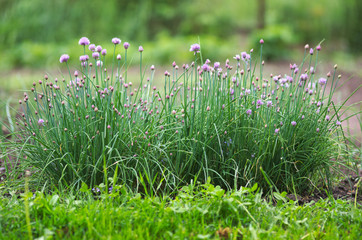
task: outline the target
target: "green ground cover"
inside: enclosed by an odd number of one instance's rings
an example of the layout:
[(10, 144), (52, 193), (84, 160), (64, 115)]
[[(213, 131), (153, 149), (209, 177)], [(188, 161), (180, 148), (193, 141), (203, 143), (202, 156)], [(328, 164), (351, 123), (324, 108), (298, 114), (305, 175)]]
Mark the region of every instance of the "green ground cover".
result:
[[(66, 192), (47, 194), (41, 192), (22, 194), (20, 198), (18, 194), (0, 199), (0, 239), (7, 239), (145, 239), (317, 239), (360, 239), (362, 235), (361, 229), (362, 223), (362, 211), (361, 206), (355, 207), (352, 202), (337, 200), (331, 198), (309, 203), (301, 206), (296, 202), (284, 197), (285, 193), (275, 193), (273, 198), (264, 198), (257, 188), (241, 188), (235, 191), (226, 192), (219, 187), (207, 183), (202, 185), (188, 185), (177, 191), (176, 195), (171, 196), (144, 196), (128, 192), (122, 187), (115, 187), (111, 193), (95, 193), (84, 188), (82, 193), (72, 193)], [(29, 219), (27, 223), (26, 210), (28, 205)], [(2, 193), (7, 192), (2, 189)]]

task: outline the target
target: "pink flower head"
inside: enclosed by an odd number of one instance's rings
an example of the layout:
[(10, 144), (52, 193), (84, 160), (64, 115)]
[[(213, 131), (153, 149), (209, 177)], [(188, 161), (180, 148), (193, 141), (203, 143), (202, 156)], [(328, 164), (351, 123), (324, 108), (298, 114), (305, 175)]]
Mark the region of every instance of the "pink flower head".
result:
[(128, 42), (125, 42), (123, 45), (125, 49), (128, 49), (130, 45)]
[(117, 56), (117, 60), (121, 60), (121, 55), (119, 53)]
[(260, 39), (260, 44), (264, 44), (264, 40), (262, 39)]
[(60, 60), (60, 64), (61, 63), (67, 62), (69, 59), (69, 55), (68, 54), (65, 54), (61, 55), (59, 62)]
[(142, 46), (139, 46), (139, 50), (137, 51), (142, 52), (144, 51), (144, 50)]
[(83, 45), (83, 46), (91, 44), (90, 43), (90, 42), (88, 38), (86, 37), (82, 37), (81, 39), (80, 37), (79, 44), (79, 45)]
[(154, 69), (155, 71), (155, 69), (154, 65), (151, 65), (150, 69), (153, 71)]
[(272, 107), (272, 101), (267, 101), (267, 107)]
[(220, 68), (220, 62), (215, 62), (214, 65), (214, 69), (216, 69), (216, 70)]
[(101, 53), (104, 57), (107, 53), (107, 50), (105, 49), (104, 48), (101, 52)]
[(203, 71), (209, 71), (209, 65), (208, 65), (205, 63), (202, 67)]
[(242, 52), (241, 55), (241, 59), (245, 62), (249, 60), (250, 59), (250, 55), (245, 52)]
[(321, 77), (318, 81), (321, 86), (324, 86), (326, 84), (327, 80), (328, 79), (322, 78)]
[(310, 73), (313, 74), (315, 73), (315, 71), (314, 67), (310, 67)]
[(83, 55), (79, 57), (79, 60), (82, 62), (84, 62), (88, 60), (89, 58), (89, 56), (87, 55)]
[(319, 44), (316, 48), (317, 51), (320, 51), (321, 50), (321, 46)]
[(89, 48), (90, 51), (95, 51), (96, 46), (94, 45), (96, 44), (90, 44), (88, 48)]
[(308, 75), (306, 74), (301, 74), (300, 79), (302, 81), (306, 81), (308, 79)]
[(275, 128), (275, 133), (278, 134), (280, 130), (278, 127), (276, 130)]
[(112, 43), (116, 45), (121, 43), (121, 40), (118, 38), (113, 38), (112, 41)]
[(294, 121), (292, 121), (291, 124), (292, 126), (296, 126), (297, 123)]
[(337, 126), (340, 126), (341, 124), (341, 122), (337, 120), (336, 123)]
[(39, 125), (43, 125), (44, 124), (44, 120), (43, 119), (39, 119), (38, 122)]
[(92, 56), (94, 59), (98, 59), (99, 57), (99, 53), (98, 52), (94, 52), (92, 55)]
[(309, 51), (310, 55), (313, 55), (314, 51), (313, 48), (310, 48), (310, 53)]
[(252, 114), (252, 110), (250, 109), (249, 108), (246, 112), (246, 114), (250, 116)]
[(96, 51), (100, 53), (102, 50), (102, 48), (99, 44), (95, 49)]
[(190, 48), (190, 52), (194, 52), (194, 54), (201, 52), (200, 51), (200, 45), (198, 44), (192, 44)]

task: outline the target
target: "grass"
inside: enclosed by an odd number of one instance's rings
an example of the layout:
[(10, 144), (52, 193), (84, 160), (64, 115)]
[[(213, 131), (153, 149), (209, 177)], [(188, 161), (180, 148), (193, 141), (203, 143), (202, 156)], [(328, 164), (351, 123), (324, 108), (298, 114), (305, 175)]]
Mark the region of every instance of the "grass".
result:
[[(352, 203), (331, 198), (314, 202), (301, 206), (285, 197), (285, 193), (275, 194), (273, 199), (263, 198), (256, 185), (251, 188), (241, 188), (235, 191), (227, 192), (217, 186), (207, 183), (202, 185), (198, 184), (190, 184), (183, 187), (173, 196), (167, 195), (159, 197), (145, 196), (129, 192), (123, 186), (116, 186), (111, 193), (103, 192), (98, 195), (84, 187), (81, 192), (74, 193), (66, 192), (47, 194), (43, 192), (32, 193), (28, 192), (19, 197), (16, 193), (6, 198), (0, 197), (0, 239), (28, 239), (32, 238), (55, 239), (272, 239), (358, 239), (362, 237), (360, 229), (362, 222), (362, 209), (360, 205), (354, 207)], [(29, 224), (26, 215), (29, 208)], [(2, 188), (2, 193), (7, 192)]]

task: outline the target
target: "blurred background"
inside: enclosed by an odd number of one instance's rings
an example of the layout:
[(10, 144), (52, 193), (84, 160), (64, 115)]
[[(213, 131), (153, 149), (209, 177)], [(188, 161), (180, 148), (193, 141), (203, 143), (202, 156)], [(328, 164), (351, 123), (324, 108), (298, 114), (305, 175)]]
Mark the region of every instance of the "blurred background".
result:
[(286, 60), (295, 57), (293, 50), (307, 43), (315, 47), (320, 41), (325, 40), (322, 46), (333, 53), (337, 58), (360, 54), (362, 50), (362, 0), (294, 0), (187, 0), (180, 1), (168, 0), (135, 0), (131, 1), (113, 0), (104, 1), (92, 0), (0, 0), (1, 9), (0, 42), (1, 70), (17, 68), (42, 68), (56, 65), (60, 54), (66, 52), (71, 53), (77, 50), (77, 42), (80, 37), (86, 36), (94, 43), (99, 44), (110, 43), (111, 37), (118, 37), (136, 46), (142, 44), (150, 52), (155, 63), (166, 64), (173, 60), (186, 61), (191, 59), (187, 51), (190, 44), (200, 39), (204, 54), (211, 58), (225, 58), (251, 48), (259, 48), (256, 44), (261, 37), (265, 39), (265, 58), (273, 60)]
[[(317, 1), (301, 0), (187, 0), (180, 1), (168, 0), (135, 0), (131, 1), (115, 0), (102, 1), (94, 0), (0, 0), (0, 60), (0, 69), (2, 73), (0, 77), (0, 100), (8, 99), (12, 95), (15, 101), (20, 90), (28, 89), (32, 82), (42, 78), (45, 73), (50, 74), (60, 72), (59, 56), (67, 52), (71, 57), (71, 64), (79, 66), (78, 56), (82, 54), (82, 48), (77, 44), (80, 37), (87, 36), (91, 42), (107, 48), (110, 56), (113, 51), (111, 38), (119, 37), (123, 42), (127, 41), (131, 43), (130, 51), (134, 53), (133, 63), (138, 64), (138, 46), (142, 45), (145, 50), (144, 54), (146, 64), (161, 65), (168, 69), (175, 60), (179, 65), (192, 61), (193, 55), (188, 51), (191, 43), (201, 42), (203, 56), (212, 60), (222, 61), (244, 51), (248, 51), (252, 48), (258, 50), (260, 37), (265, 40), (263, 53), (269, 67), (266, 71), (278, 74), (287, 72), (290, 62), (300, 63), (306, 43), (315, 48), (322, 40), (321, 69), (320, 75), (332, 70), (336, 62), (346, 79), (352, 78), (352, 83), (346, 87), (352, 91), (361, 83), (362, 75), (362, 0), (321, 0)], [(358, 94), (354, 102), (361, 100)]]

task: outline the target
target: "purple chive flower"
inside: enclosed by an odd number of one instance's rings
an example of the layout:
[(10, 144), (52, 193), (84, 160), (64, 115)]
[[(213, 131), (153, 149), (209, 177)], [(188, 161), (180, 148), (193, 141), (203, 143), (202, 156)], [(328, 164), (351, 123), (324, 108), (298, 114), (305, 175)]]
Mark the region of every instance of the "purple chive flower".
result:
[(129, 48), (130, 44), (127, 42), (126, 41), (123, 45), (124, 48), (127, 49)]
[(107, 50), (105, 49), (104, 48), (101, 52), (101, 53), (104, 57), (107, 53)]
[(100, 53), (102, 51), (102, 47), (99, 45), (97, 46), (96, 46), (95, 50)]
[(315, 130), (318, 132), (321, 130), (318, 128)]
[(139, 46), (139, 50), (137, 51), (142, 52), (144, 51), (144, 50), (142, 46)]
[(313, 74), (315, 73), (314, 67), (310, 67), (310, 73)]
[(321, 46), (319, 44), (316, 48), (317, 51), (320, 51), (321, 50)]
[(121, 40), (118, 38), (113, 38), (112, 41), (112, 43), (116, 45), (121, 43)]
[(103, 62), (99, 60), (96, 62), (96, 64), (98, 67), (102, 67), (103, 66)]
[(272, 107), (272, 101), (267, 101), (267, 107)]
[(324, 86), (326, 84), (327, 80), (328, 79), (322, 78), (321, 77), (318, 81), (321, 86)]
[(215, 62), (214, 65), (214, 69), (219, 69), (220, 67), (220, 62)]
[(306, 81), (308, 79), (308, 75), (306, 74), (301, 74), (300, 79), (302, 81)]
[(65, 54), (61, 55), (59, 62), (60, 60), (60, 64), (61, 63), (67, 62), (69, 59), (69, 55), (68, 54)]
[(241, 59), (240, 55), (237, 55), (234, 57), (232, 57), (238, 61)]
[(252, 114), (252, 110), (250, 109), (249, 108), (246, 112), (246, 114), (250, 116)]
[(241, 55), (241, 59), (245, 62), (249, 60), (250, 59), (250, 55), (245, 52), (242, 52)]
[(260, 100), (257, 100), (257, 105), (263, 105), (264, 104), (262, 100), (258, 99)]
[(89, 56), (87, 55), (83, 55), (79, 57), (79, 60), (82, 62), (84, 62), (88, 60), (89, 58)]
[(329, 115), (326, 115), (325, 120), (327, 121), (331, 120), (330, 119)]
[(155, 66), (153, 65), (151, 65), (150, 69), (151, 71), (155, 70)]
[(275, 133), (278, 134), (280, 130), (278, 127), (276, 130), (275, 128)]
[(230, 91), (230, 95), (233, 95), (234, 93), (234, 89), (231, 88)]
[(44, 124), (44, 120), (43, 119), (39, 119), (38, 122), (39, 125), (43, 125)]
[(205, 63), (202, 67), (203, 71), (208, 71), (209, 70), (209, 66)]
[(260, 39), (260, 44), (264, 44), (264, 40), (262, 39)]
[(291, 124), (292, 126), (296, 126), (297, 123), (294, 121), (292, 121)]
[(99, 53), (97, 52), (93, 52), (92, 56), (94, 59), (98, 59), (99, 57)]
[(80, 37), (79, 44), (79, 45), (83, 45), (83, 46), (91, 44), (90, 43), (90, 42), (88, 38), (86, 37), (82, 37), (81, 39)]
[(96, 44), (90, 44), (88, 48), (89, 48), (90, 51), (95, 51), (96, 46), (94, 45)]
[(192, 44), (190, 48), (190, 52), (194, 52), (195, 54), (200, 52), (200, 45), (198, 44)]
[(121, 55), (119, 53), (117, 56), (117, 60), (121, 60)]
[(337, 120), (336, 123), (337, 126), (340, 126), (341, 124), (341, 122)]
[(310, 55), (313, 55), (314, 51), (313, 48), (310, 48), (310, 53), (309, 51)]

